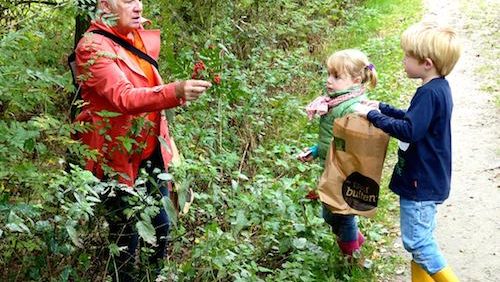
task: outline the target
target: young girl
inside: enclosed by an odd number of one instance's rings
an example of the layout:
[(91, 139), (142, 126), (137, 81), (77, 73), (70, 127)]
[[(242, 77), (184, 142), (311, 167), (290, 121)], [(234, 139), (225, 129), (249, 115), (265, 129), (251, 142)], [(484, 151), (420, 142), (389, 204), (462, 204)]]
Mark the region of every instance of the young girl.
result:
[[(334, 119), (339, 118), (350, 113), (354, 112), (354, 108), (361, 100), (367, 100), (365, 92), (367, 86), (375, 87), (377, 80), (377, 76), (374, 66), (369, 61), (366, 55), (360, 51), (355, 49), (349, 49), (336, 52), (327, 59), (328, 77), (326, 84), (327, 95), (318, 97), (305, 108), (310, 120), (317, 114), (320, 116), (319, 127), (319, 140), (318, 144), (304, 150), (298, 157), (300, 161), (305, 162), (318, 158), (323, 166), (333, 135), (333, 123)], [(358, 228), (356, 219), (354, 215), (349, 215), (333, 214), (324, 203), (322, 214), (325, 221), (331, 226), (332, 230), (337, 235), (337, 242), (343, 254), (351, 257), (354, 252), (358, 251), (364, 242), (364, 238)]]

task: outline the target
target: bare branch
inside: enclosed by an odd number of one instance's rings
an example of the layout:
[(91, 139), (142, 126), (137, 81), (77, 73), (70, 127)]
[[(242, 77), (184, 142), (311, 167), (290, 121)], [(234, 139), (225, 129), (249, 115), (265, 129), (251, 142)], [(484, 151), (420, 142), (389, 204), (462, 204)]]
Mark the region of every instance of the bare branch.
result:
[[(37, 4), (54, 5), (52, 6), (58, 5), (61, 3), (59, 2), (52, 1), (36, 0), (25, 0), (21, 1), (16, 1), (15, 5), (32, 4)], [(13, 2), (12, 4), (14, 4)]]

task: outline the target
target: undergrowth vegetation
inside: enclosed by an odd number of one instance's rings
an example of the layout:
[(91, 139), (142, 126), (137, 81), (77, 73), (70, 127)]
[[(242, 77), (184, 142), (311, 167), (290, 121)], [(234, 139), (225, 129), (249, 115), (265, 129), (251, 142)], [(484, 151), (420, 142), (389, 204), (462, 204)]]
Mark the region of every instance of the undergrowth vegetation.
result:
[[(368, 262), (363, 266), (349, 264), (340, 254), (333, 236), (320, 216), (320, 203), (304, 197), (315, 188), (320, 166), (299, 163), (295, 158), (300, 149), (317, 141), (317, 123), (308, 121), (303, 107), (322, 91), (326, 77), (324, 60), (331, 51), (346, 48), (359, 48), (368, 54), (379, 73), (379, 84), (370, 97), (397, 104), (413, 93), (402, 72), (399, 34), (405, 26), (418, 20), (419, 2), (407, 0), (361, 1), (352, 0), (204, 1), (157, 0), (144, 2), (145, 16), (153, 20), (153, 27), (162, 29), (161, 72), (165, 81), (191, 78), (195, 63), (204, 62), (205, 70), (200, 74), (216, 83), (203, 98), (175, 111), (170, 128), (183, 157), (183, 163), (175, 167), (172, 173), (179, 187), (192, 187), (195, 192), (195, 201), (188, 214), (177, 219), (170, 235), (168, 257), (161, 275), (167, 281), (380, 281), (392, 273), (398, 262), (398, 256), (383, 251), (398, 231), (393, 227), (396, 208), (393, 198), (383, 186), (379, 212), (375, 219), (360, 219), (361, 228), (369, 240), (362, 250)], [(68, 160), (66, 156), (92, 157), (92, 153), (70, 138), (71, 133), (82, 129), (70, 124), (68, 116), (73, 90), (66, 59), (73, 47), (75, 6), (71, 0), (53, 6), (33, 4), (21, 19), (9, 21), (0, 37), (0, 266), (3, 270), (0, 279), (8, 281), (92, 281), (108, 279), (105, 270), (115, 249), (106, 240), (106, 227), (99, 204), (100, 192), (109, 188), (80, 167), (81, 163)], [(146, 228), (140, 231), (145, 243), (151, 240)]]

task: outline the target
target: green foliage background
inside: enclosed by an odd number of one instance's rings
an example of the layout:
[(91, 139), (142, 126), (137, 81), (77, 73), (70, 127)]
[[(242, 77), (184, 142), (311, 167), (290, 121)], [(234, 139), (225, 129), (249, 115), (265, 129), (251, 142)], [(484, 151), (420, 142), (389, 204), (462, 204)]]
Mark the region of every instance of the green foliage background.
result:
[[(145, 13), (162, 32), (161, 72), (165, 81), (190, 78), (194, 63), (202, 59), (211, 71), (204, 74), (210, 77), (221, 75), (222, 83), (213, 87), (204, 97), (184, 108), (176, 109), (171, 129), (185, 162), (173, 172), (180, 187), (191, 187), (196, 191), (195, 202), (187, 215), (180, 218), (170, 237), (169, 256), (162, 274), (167, 281), (378, 281), (390, 273), (398, 262), (398, 256), (380, 254), (379, 247), (390, 243), (394, 235), (393, 218), (396, 208), (391, 195), (383, 191), (381, 208), (375, 220), (360, 219), (362, 229), (369, 239), (364, 248), (364, 255), (375, 263), (365, 268), (347, 263), (340, 255), (333, 236), (320, 216), (320, 204), (303, 198), (308, 191), (314, 189), (320, 170), (318, 165), (304, 165), (295, 160), (296, 152), (316, 141), (317, 123), (308, 121), (303, 110), (305, 105), (322, 91), (326, 75), (323, 61), (331, 51), (346, 48), (359, 48), (367, 53), (379, 71), (379, 86), (370, 94), (373, 98), (399, 104), (412, 94), (411, 85), (405, 79), (400, 65), (399, 34), (405, 26), (418, 20), (420, 3), (407, 0), (364, 1), (348, 0), (280, 0), (276, 1), (254, 0), (220, 1), (216, 0), (175, 1), (144, 1)], [(66, 60), (73, 47), (74, 18), (77, 12), (73, 0), (54, 4), (25, 6), (25, 16), (6, 23), (0, 38), (0, 232), (0, 280), (91, 281), (105, 278), (113, 247), (108, 245), (98, 193), (107, 187), (77, 165), (68, 166), (67, 153), (88, 157), (93, 154), (70, 138), (71, 132), (82, 129), (70, 125), (68, 115), (73, 90)]]

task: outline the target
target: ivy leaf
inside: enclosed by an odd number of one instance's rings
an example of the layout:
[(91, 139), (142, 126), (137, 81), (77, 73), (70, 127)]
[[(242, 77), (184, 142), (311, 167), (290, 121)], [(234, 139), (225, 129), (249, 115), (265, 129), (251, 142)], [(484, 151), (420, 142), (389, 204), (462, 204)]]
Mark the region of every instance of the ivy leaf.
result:
[(173, 179), (173, 178), (172, 174), (168, 173), (161, 173), (157, 175), (157, 178), (163, 181), (172, 181)]
[(380, 241), (382, 239), (382, 235), (376, 230), (372, 230), (368, 232), (370, 239), (374, 241)]
[(66, 226), (66, 231), (67, 231), (70, 238), (75, 246), (79, 247), (83, 247), (82, 242), (82, 241), (78, 236), (78, 234), (73, 224), (69, 224), (67, 225)]
[(274, 271), (268, 268), (260, 266), (258, 266), (259, 273), (260, 272), (269, 273), (273, 273)]
[(231, 223), (234, 227), (233, 228), (235, 234), (237, 234), (244, 228), (250, 225), (250, 221), (246, 218), (245, 213), (243, 210), (238, 210), (237, 215), (235, 220), (231, 221)]
[(114, 256), (119, 256), (120, 252), (120, 249), (117, 244), (113, 243), (110, 243), (108, 247), (110, 251), (110, 255), (111, 254)]
[(156, 245), (156, 239), (154, 226), (149, 221), (141, 220), (136, 223), (136, 227), (140, 236), (148, 243), (152, 245)]
[(132, 145), (137, 143), (137, 141), (131, 138), (124, 136), (120, 136), (116, 138), (116, 139), (120, 141), (128, 153), (130, 153), (132, 149)]
[(293, 226), (296, 232), (302, 232), (306, 231), (306, 226), (303, 224), (293, 224)]
[(249, 179), (245, 174), (239, 173), (238, 178), (245, 181), (249, 181)]
[(177, 223), (177, 213), (175, 208), (172, 202), (169, 197), (162, 197), (162, 199), (161, 201), (166, 212), (173, 226), (176, 227)]
[(24, 233), (24, 232), (29, 233), (30, 233), (30, 231), (28, 227), (24, 224), (24, 220), (20, 217), (15, 214), (15, 212), (11, 211), (8, 219), (9, 223), (5, 225), (10, 231)]
[(8, 223), (6, 226), (10, 231), (15, 232), (23, 233), (24, 232), (28, 232), (29, 234), (29, 229), (27, 227), (24, 223)]
[(190, 193), (189, 189), (192, 179), (189, 177), (179, 184), (181, 185), (177, 186), (180, 187), (177, 189), (178, 197), (178, 203), (180, 211), (183, 211), (185, 205), (188, 200), (188, 194)]
[(220, 43), (218, 43), (217, 46), (221, 49), (227, 54), (231, 54), (230, 53), (226, 46)]
[(165, 148), (168, 154), (172, 155), (172, 151), (171, 148), (167, 142), (163, 137), (159, 136), (158, 135), (158, 139), (162, 147), (163, 146)]
[(86, 199), (87, 201), (95, 203), (99, 203), (102, 201), (98, 198), (93, 196), (87, 196)]
[(231, 186), (233, 190), (237, 190), (239, 186), (239, 183), (236, 181), (232, 179), (231, 182)]
[(297, 238), (293, 240), (293, 246), (298, 249), (301, 250), (305, 248), (307, 241), (307, 239), (305, 238)]
[(117, 117), (122, 115), (121, 113), (108, 111), (104, 110), (101, 111), (96, 113), (101, 117), (106, 117), (110, 118)]

